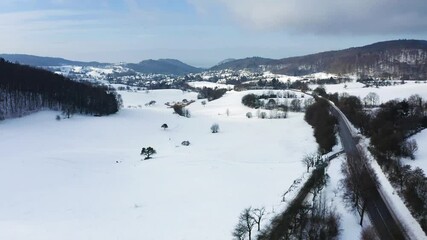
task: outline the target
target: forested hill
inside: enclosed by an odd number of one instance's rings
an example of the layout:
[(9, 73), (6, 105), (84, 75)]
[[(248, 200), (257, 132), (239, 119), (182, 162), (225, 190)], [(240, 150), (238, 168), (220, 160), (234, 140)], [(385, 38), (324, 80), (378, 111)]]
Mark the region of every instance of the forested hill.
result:
[(180, 61), (175, 59), (163, 59), (155, 60), (149, 59), (151, 60), (146, 60), (139, 62), (141, 63), (133, 64), (132, 63), (125, 65), (137, 72), (148, 74), (165, 74), (180, 75), (184, 75), (190, 73), (197, 73), (203, 71), (203, 69), (191, 66)]
[(109, 90), (105, 87), (92, 85), (87, 83), (73, 81), (65, 77), (50, 72), (46, 70), (39, 69), (28, 66), (11, 63), (0, 58), (0, 119), (18, 117), (44, 109), (58, 110), (69, 116), (74, 113), (94, 115), (109, 115), (117, 112), (121, 103), (120, 96), (114, 91)]
[(106, 63), (102, 63), (93, 61), (91, 62), (87, 62), (68, 60), (63, 58), (53, 57), (45, 57), (23, 54), (0, 54), (0, 58), (2, 58), (6, 60), (11, 62), (18, 63), (26, 65), (42, 67), (57, 66), (67, 65), (84, 66), (97, 66), (101, 67), (107, 65)]
[(254, 71), (271, 71), (275, 73), (290, 75), (304, 75), (319, 72), (325, 72), (337, 74), (358, 74), (359, 76), (401, 79), (427, 79), (427, 41), (423, 40), (395, 40), (391, 41), (380, 42), (361, 47), (356, 47), (343, 50), (325, 52), (303, 56), (279, 59), (269, 59), (256, 57), (230, 61), (216, 66), (212, 68), (213, 70), (230, 69), (236, 70), (247, 69)]

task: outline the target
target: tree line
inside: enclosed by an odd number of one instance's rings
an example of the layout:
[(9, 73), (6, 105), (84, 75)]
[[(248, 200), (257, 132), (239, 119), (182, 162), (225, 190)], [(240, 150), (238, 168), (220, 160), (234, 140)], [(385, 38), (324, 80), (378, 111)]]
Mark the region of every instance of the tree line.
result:
[(316, 102), (308, 107), (306, 110), (304, 119), (308, 123), (314, 128), (314, 136), (316, 139), (316, 141), (319, 145), (319, 153), (326, 153), (332, 151), (333, 146), (335, 146), (337, 142), (336, 139), (336, 128), (337, 120), (329, 111), (329, 103), (324, 99), (318, 98)]
[[(330, 209), (322, 192), (327, 183), (329, 177), (326, 172), (328, 161), (317, 155), (305, 156), (305, 158), (310, 158), (310, 162), (315, 162), (315, 168), (310, 176), (301, 188), (295, 198), (287, 204), (289, 205), (284, 212), (274, 217), (268, 225), (257, 234), (257, 239), (261, 240), (302, 239), (338, 239), (340, 226), (340, 217), (335, 211)], [(307, 199), (309, 192), (313, 198)], [(239, 229), (237, 224), (234, 234)], [(239, 239), (235, 234), (235, 239)]]
[(0, 119), (18, 117), (44, 109), (58, 110), (69, 116), (75, 113), (95, 115), (109, 115), (117, 112), (122, 104), (120, 96), (113, 89), (103, 86), (94, 85), (86, 82), (81, 82), (73, 81), (63, 76), (45, 70), (23, 65), (12, 63), (0, 58)]
[[(299, 99), (296, 94), (291, 92), (287, 92), (281, 93), (282, 92), (275, 93), (271, 91), (271, 92), (266, 93), (258, 95), (251, 93), (246, 95), (242, 97), (242, 104), (248, 107), (258, 109), (264, 109), (271, 110), (276, 109), (280, 111), (286, 112), (290, 111), (297, 112), (301, 112), (315, 101), (311, 98), (303, 99)], [(280, 101), (281, 98), (284, 101)]]

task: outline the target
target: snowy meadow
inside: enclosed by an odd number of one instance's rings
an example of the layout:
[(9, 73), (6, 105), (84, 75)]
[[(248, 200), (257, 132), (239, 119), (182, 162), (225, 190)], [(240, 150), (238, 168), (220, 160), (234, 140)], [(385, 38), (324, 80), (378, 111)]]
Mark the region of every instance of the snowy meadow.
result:
[[(0, 239), (149, 239), (229, 239), (241, 210), (249, 206), (264, 207), (271, 215), (283, 208), (282, 195), (294, 180), (304, 175), (305, 168), (301, 163), (302, 156), (317, 150), (311, 127), (303, 120), (304, 113), (290, 113), (286, 119), (270, 119), (246, 118), (245, 113), (255, 110), (242, 106), (241, 97), (248, 92), (229, 92), (222, 98), (202, 105), (196, 94), (174, 90), (148, 91), (121, 91), (125, 107), (117, 114), (105, 117), (89, 117), (76, 115), (69, 119), (55, 120), (57, 112), (45, 111), (17, 119), (6, 120), (0, 123), (0, 152), (2, 167), (0, 171), (0, 188), (2, 199), (0, 206)], [(191, 118), (180, 117), (164, 104), (179, 100), (196, 100), (189, 107)], [(152, 159), (143, 161), (144, 157), (140, 155), (141, 147), (153, 147), (157, 152)], [(209, 127), (216, 122), (220, 128), (219, 133), (212, 134)], [(157, 101), (152, 106), (145, 106), (149, 101)], [(180, 145), (184, 141), (190, 141), (190, 146)], [(166, 130), (160, 127), (165, 123), (169, 126)]]

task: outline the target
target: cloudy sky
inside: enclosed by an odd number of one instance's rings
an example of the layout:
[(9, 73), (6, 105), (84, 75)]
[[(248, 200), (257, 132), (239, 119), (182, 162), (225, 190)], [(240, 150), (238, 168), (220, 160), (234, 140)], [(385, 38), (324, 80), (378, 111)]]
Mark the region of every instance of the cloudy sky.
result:
[(193, 65), (207, 67), (227, 58), (239, 58), (255, 56), (278, 58), (364, 45), (379, 41), (395, 39), (427, 39), (427, 0), (421, 0), (95, 0), (0, 0), (0, 53), (22, 53), (46, 56), (56, 56), (76, 60), (92, 60), (108, 62), (138, 62), (144, 59), (176, 58)]

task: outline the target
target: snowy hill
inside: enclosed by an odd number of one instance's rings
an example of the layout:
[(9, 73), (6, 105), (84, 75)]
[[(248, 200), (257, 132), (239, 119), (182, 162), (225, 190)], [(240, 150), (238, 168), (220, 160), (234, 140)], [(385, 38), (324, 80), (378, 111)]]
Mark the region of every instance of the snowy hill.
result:
[(124, 63), (120, 64), (106, 63), (102, 63), (94, 61), (88, 62), (70, 60), (56, 57), (45, 57), (23, 54), (0, 54), (0, 58), (4, 59), (11, 62), (16, 62), (21, 64), (52, 69), (56, 69), (65, 67), (78, 68), (82, 68), (111, 69), (111, 68), (120, 66), (123, 68), (127, 68), (139, 73), (146, 74), (157, 74), (180, 75), (191, 73), (197, 73), (203, 71), (203, 69), (191, 66), (175, 59), (144, 60), (138, 63)]
[(102, 63), (93, 61), (94, 62), (88, 62), (68, 60), (63, 58), (53, 57), (46, 57), (36, 56), (24, 54), (0, 54), (0, 58), (2, 58), (8, 61), (13, 62), (17, 62), (21, 64), (40, 67), (57, 66), (71, 65), (78, 66), (103, 66), (107, 65), (106, 63)]
[(144, 60), (139, 63), (135, 64), (127, 64), (126, 66), (133, 70), (141, 73), (150, 74), (162, 74), (181, 75), (200, 72), (202, 71), (202, 69), (191, 66), (180, 61), (175, 59), (163, 59), (155, 60), (149, 59), (151, 60)]
[(251, 58), (240, 59), (215, 66), (213, 70), (231, 69), (235, 70), (248, 69), (255, 71), (270, 71), (277, 73), (291, 75), (304, 75), (319, 72), (324, 72), (338, 74), (357, 74), (363, 77), (402, 79), (427, 79), (426, 65), (427, 63), (427, 41), (421, 40), (395, 40), (375, 43), (367, 46), (357, 47), (342, 50), (325, 52), (303, 56), (279, 59)]

